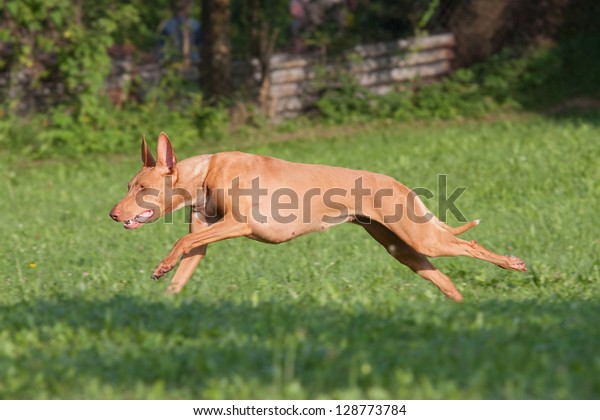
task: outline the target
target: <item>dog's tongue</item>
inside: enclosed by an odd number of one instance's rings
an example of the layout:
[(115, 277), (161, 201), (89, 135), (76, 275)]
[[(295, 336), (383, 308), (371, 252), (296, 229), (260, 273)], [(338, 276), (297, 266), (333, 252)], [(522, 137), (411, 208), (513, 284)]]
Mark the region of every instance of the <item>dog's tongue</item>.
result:
[(133, 219), (128, 220), (124, 222), (124, 227), (127, 229), (133, 229), (137, 228), (150, 219), (153, 215), (154, 214), (152, 210), (147, 210), (142, 213), (138, 215)]
[(134, 220), (129, 220), (124, 223), (124, 228), (130, 230), (134, 229), (142, 225), (143, 224)]
[(147, 221), (153, 215), (153, 211), (151, 210), (146, 210), (146, 211), (137, 216), (136, 215), (135, 221), (142, 223)]

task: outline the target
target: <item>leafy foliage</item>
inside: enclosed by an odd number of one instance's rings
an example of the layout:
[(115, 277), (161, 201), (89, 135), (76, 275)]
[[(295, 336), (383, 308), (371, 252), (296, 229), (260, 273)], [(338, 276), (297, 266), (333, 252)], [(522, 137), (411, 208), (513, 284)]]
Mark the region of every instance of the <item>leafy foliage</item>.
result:
[[(225, 105), (211, 106), (206, 103), (199, 87), (184, 80), (177, 66), (164, 67), (164, 76), (156, 86), (145, 87), (138, 102), (127, 102), (116, 108), (104, 95), (104, 80), (110, 70), (109, 47), (121, 43), (133, 43), (136, 54), (156, 48), (160, 20), (173, 14), (173, 2), (165, 0), (115, 2), (111, 0), (93, 2), (70, 0), (7, 0), (5, 11), (0, 17), (0, 74), (9, 75), (9, 85), (2, 87), (3, 100), (0, 106), (0, 145), (14, 152), (37, 158), (59, 154), (79, 155), (92, 152), (114, 152), (142, 133), (160, 130), (176, 131), (191, 144), (200, 138), (224, 139), (233, 125), (240, 126)], [(417, 89), (405, 85), (385, 96), (377, 96), (355, 84), (351, 76), (340, 74), (338, 87), (326, 89), (317, 106), (323, 121), (338, 123), (350, 121), (476, 118), (491, 112), (521, 109), (539, 109), (577, 95), (598, 96), (599, 74), (589, 69), (600, 68), (599, 56), (600, 42), (597, 32), (589, 31), (583, 36), (569, 35), (556, 45), (548, 45), (527, 51), (506, 50), (481, 65), (455, 71), (451, 77), (434, 83), (421, 84)], [(437, 25), (439, 9), (447, 6), (436, 0), (413, 2), (386, 1), (361, 3), (359, 11), (352, 14), (351, 32), (360, 36), (351, 36), (344, 32), (341, 43), (402, 36), (415, 29), (422, 30)], [(232, 39), (238, 57), (256, 53), (257, 40), (269, 39), (274, 33), (280, 49), (290, 44), (288, 1), (253, 0), (246, 2), (232, 1), (233, 16)], [(42, 104), (40, 113), (22, 114), (19, 104), (38, 101), (48, 89), (56, 93), (49, 102)], [(333, 28), (323, 27), (314, 36), (322, 36), (331, 44), (340, 33)], [(570, 24), (587, 17), (574, 13), (569, 19)], [(375, 22), (395, 22), (394, 25), (371, 25)], [(199, 15), (198, 4), (191, 14)]]
[[(117, 21), (122, 25), (132, 25), (138, 22), (137, 10), (131, 5), (116, 5), (110, 8), (94, 7), (84, 7), (83, 2), (74, 2), (70, 0), (54, 0), (50, 1), (34, 0), (25, 1), (17, 0), (7, 0), (5, 13), (2, 17), (0, 36), (9, 53), (2, 66), (10, 76), (8, 92), (12, 97), (8, 104), (9, 111), (14, 111), (23, 98), (30, 95), (36, 96), (38, 90), (44, 87), (44, 82), (52, 78), (54, 88), (64, 90), (59, 101), (69, 107), (68, 112), (83, 122), (94, 118), (94, 111), (98, 105), (98, 95), (104, 86), (105, 80), (112, 65), (106, 49), (113, 44), (113, 36), (117, 30)], [(19, 85), (21, 78), (18, 74), (25, 75), (26, 85)]]
[(258, 53), (256, 44), (258, 33), (262, 28), (260, 26), (269, 26), (263, 29), (270, 32), (277, 31), (277, 36), (276, 43), (279, 50), (284, 50), (290, 47), (290, 33), (289, 29), (290, 23), (289, 4), (289, 0), (250, 0), (248, 1), (232, 1), (232, 8), (232, 42), (234, 56), (239, 57), (255, 57)]
[(384, 96), (378, 96), (361, 87), (348, 75), (340, 75), (341, 87), (327, 90), (318, 102), (318, 108), (325, 118), (338, 122), (385, 118), (408, 120), (422, 118), (436, 118), (445, 119), (461, 117), (479, 117), (490, 112), (547, 106), (575, 95), (599, 95), (600, 80), (597, 73), (588, 70), (600, 66), (600, 61), (595, 53), (600, 45), (600, 37), (585, 37), (572, 39), (556, 46), (539, 47), (522, 54), (512, 50), (505, 50), (484, 63), (465, 69), (458, 69), (449, 77), (438, 82), (426, 84), (416, 89), (407, 87)]

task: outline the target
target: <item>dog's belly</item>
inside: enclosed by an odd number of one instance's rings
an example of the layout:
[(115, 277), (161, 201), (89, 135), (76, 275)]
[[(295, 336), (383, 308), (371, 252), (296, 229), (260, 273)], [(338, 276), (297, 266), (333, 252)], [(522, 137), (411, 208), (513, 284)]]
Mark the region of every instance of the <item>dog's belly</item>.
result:
[(273, 244), (278, 244), (292, 240), (300, 236), (315, 232), (321, 232), (333, 226), (354, 220), (354, 216), (340, 215), (336, 217), (326, 218), (316, 223), (307, 223), (301, 219), (288, 223), (280, 223), (276, 224), (268, 223), (259, 223), (255, 221), (251, 223), (252, 233), (246, 237), (261, 242)]

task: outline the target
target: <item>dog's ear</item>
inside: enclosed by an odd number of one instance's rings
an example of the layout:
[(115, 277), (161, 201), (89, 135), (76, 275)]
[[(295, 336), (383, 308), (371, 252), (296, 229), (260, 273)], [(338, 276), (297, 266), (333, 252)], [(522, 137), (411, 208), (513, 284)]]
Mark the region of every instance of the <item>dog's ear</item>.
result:
[(141, 156), (144, 168), (145, 167), (151, 167), (155, 166), (155, 160), (148, 148), (145, 137), (145, 133), (142, 137), (141, 152)]
[(158, 139), (157, 154), (157, 167), (161, 167), (169, 174), (174, 172), (176, 168), (176, 157), (173, 151), (172, 146), (168, 137), (164, 132), (161, 132)]

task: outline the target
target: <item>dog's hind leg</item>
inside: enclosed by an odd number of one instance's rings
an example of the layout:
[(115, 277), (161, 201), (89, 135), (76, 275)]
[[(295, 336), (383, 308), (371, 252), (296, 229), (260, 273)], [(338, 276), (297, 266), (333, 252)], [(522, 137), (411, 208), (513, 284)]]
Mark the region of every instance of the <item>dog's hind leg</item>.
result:
[[(434, 220), (420, 225), (416, 224), (410, 225), (412, 230), (403, 232), (406, 237), (406, 243), (413, 248), (416, 252), (429, 257), (441, 257), (466, 256), (483, 260), (494, 264), (502, 268), (517, 271), (527, 271), (525, 264), (519, 257), (507, 255), (508, 256), (500, 255), (488, 250), (475, 241), (467, 241), (454, 236), (453, 232), (443, 227), (440, 227)], [(390, 224), (390, 229), (395, 230), (396, 226)]]
[(393, 256), (398, 261), (407, 266), (421, 277), (431, 282), (438, 288), (448, 297), (454, 301), (459, 302), (463, 300), (463, 296), (456, 288), (450, 279), (433, 266), (427, 257), (417, 252), (386, 227), (376, 222), (368, 224), (358, 223), (376, 240), (385, 247), (389, 254)]
[(435, 252), (439, 255), (434, 256), (468, 256), (490, 262), (502, 268), (515, 271), (527, 271), (526, 265), (521, 258), (509, 255), (500, 255), (488, 250), (475, 241), (467, 241), (457, 238), (453, 238), (453, 240), (440, 245), (439, 249)]
[(517, 271), (527, 271), (525, 264), (519, 257), (500, 255), (486, 249), (475, 241), (466, 241), (455, 236), (477, 225), (477, 220), (457, 228), (453, 228), (436, 219), (430, 218), (421, 223), (412, 222), (409, 217), (400, 223), (391, 223), (384, 226), (396, 235), (417, 253), (429, 257), (467, 256), (490, 262), (502, 268)]

